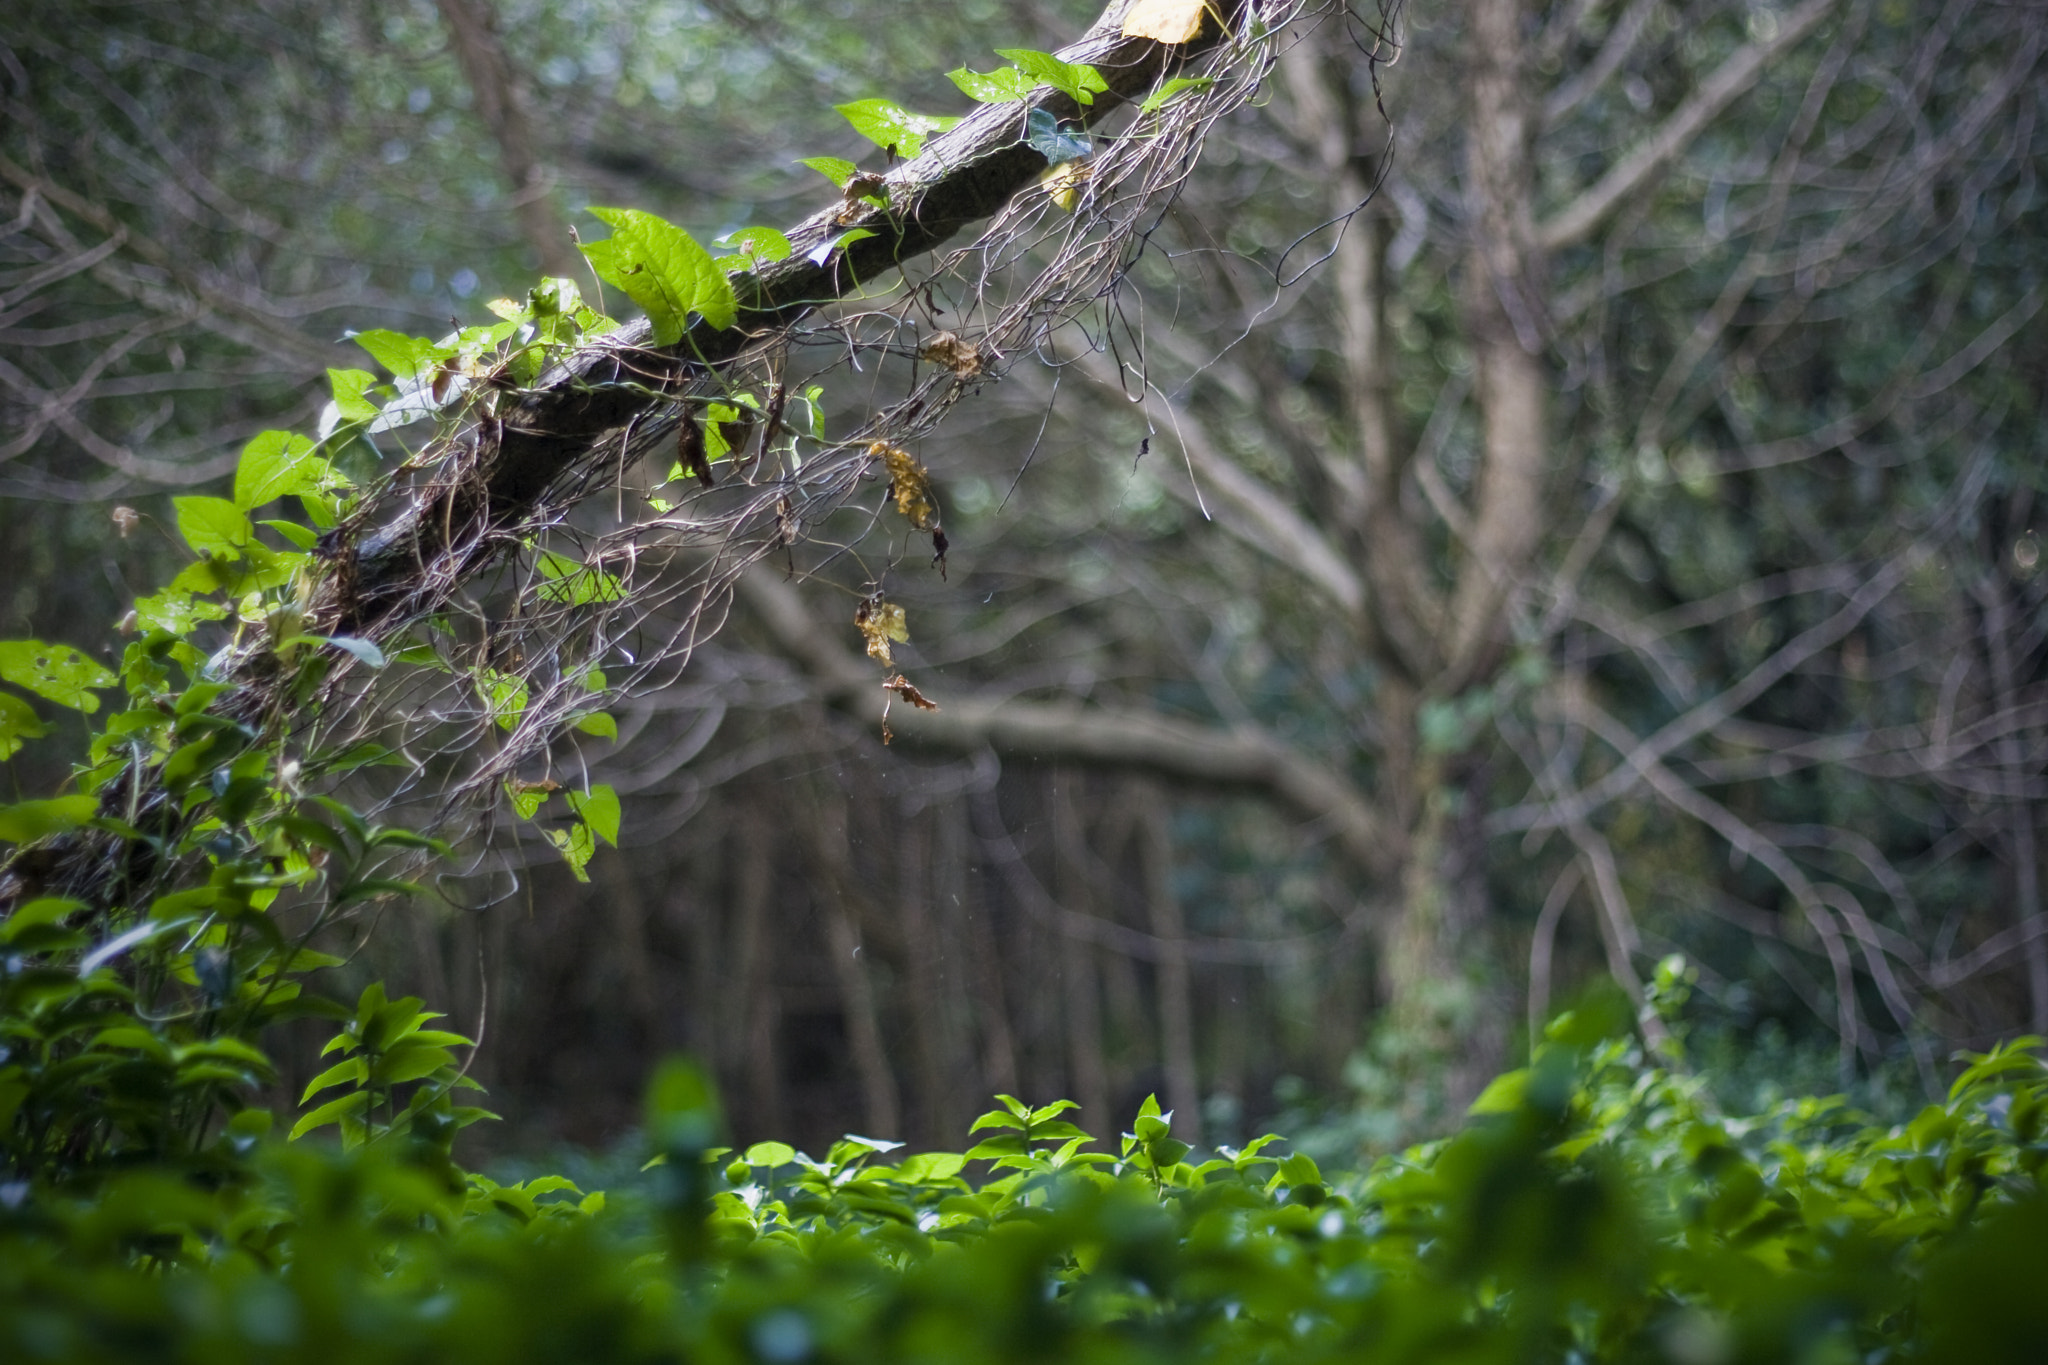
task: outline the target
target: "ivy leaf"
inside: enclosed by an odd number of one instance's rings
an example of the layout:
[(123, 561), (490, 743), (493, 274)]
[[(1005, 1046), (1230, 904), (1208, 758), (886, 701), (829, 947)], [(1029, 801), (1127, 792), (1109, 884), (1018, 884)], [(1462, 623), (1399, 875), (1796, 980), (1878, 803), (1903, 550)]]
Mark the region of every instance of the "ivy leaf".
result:
[(684, 230), (652, 214), (637, 210), (593, 207), (588, 211), (613, 228), (612, 237), (581, 247), (599, 276), (625, 292), (650, 317), (656, 345), (672, 345), (683, 337), (689, 313), (695, 312), (714, 328), (730, 328), (738, 309), (730, 283), (706, 250)]
[(832, 182), (836, 188), (844, 189), (847, 184), (859, 171), (855, 163), (841, 158), (822, 156), (801, 159), (798, 163), (816, 171)]
[(856, 130), (880, 147), (894, 148), (897, 154), (905, 158), (915, 157), (930, 134), (947, 130), (959, 123), (959, 118), (914, 113), (888, 100), (875, 98), (855, 101), (834, 107)]
[(1026, 99), (1035, 87), (1035, 82), (1014, 66), (1006, 66), (987, 73), (976, 73), (964, 67), (950, 71), (946, 74), (964, 94), (980, 103), (1004, 103)]
[(431, 364), (450, 357), (455, 353), (455, 347), (439, 345), (425, 338), (412, 336), (387, 329), (372, 329), (354, 334), (352, 339), (378, 363), (399, 380), (412, 380)]
[(614, 788), (607, 784), (593, 785), (588, 794), (578, 793), (572, 789), (567, 793), (570, 806), (593, 832), (616, 848), (621, 820), (621, 806)]
[(206, 557), (239, 558), (250, 546), (253, 536), (253, 528), (243, 509), (234, 502), (214, 497), (185, 496), (173, 499), (180, 533), (194, 552)]
[(517, 815), (522, 819), (532, 819), (552, 792), (559, 789), (559, 784), (548, 778), (533, 782), (522, 782), (508, 779), (506, 789)]
[(1027, 143), (1053, 166), (1085, 158), (1091, 154), (1092, 144), (1086, 131), (1074, 125), (1063, 125), (1050, 110), (1035, 107), (1027, 114)]
[(71, 646), (31, 639), (0, 642), (0, 678), (57, 704), (89, 714), (98, 710), (99, 700), (90, 689), (111, 688), (119, 681), (112, 672)]
[(616, 720), (610, 714), (601, 711), (590, 713), (578, 718), (574, 723), (573, 728), (580, 732), (604, 739), (616, 740), (618, 735)]
[(554, 829), (546, 831), (547, 836), (564, 858), (578, 882), (588, 883), (590, 879), (586, 869), (595, 852), (596, 845), (592, 829), (586, 824), (580, 821), (566, 829)]
[(151, 596), (137, 599), (134, 605), (138, 624), (145, 630), (160, 630), (173, 635), (185, 636), (197, 623), (222, 619), (227, 615), (226, 608), (218, 603), (196, 600), (188, 593), (168, 588)]
[(524, 715), (528, 701), (527, 683), (518, 675), (491, 670), (485, 670), (477, 676), (477, 685), (492, 719), (502, 728), (508, 730), (515, 729)]
[(368, 397), (368, 392), (377, 382), (374, 374), (366, 370), (329, 368), (327, 372), (334, 404), (341, 419), (350, 422), (373, 420), (379, 413), (379, 405)]
[[(247, 512), (283, 496), (320, 493), (347, 483), (326, 459), (314, 453), (314, 442), (302, 435), (276, 430), (262, 432), (246, 444), (239, 459), (234, 487), (234, 504)], [(375, 405), (368, 405), (374, 417)], [(367, 378), (366, 372), (354, 371)]]
[(814, 264), (822, 266), (834, 252), (857, 241), (877, 235), (867, 228), (854, 228), (835, 237), (829, 238), (815, 247), (807, 254), (807, 258)]
[(1108, 91), (1107, 83), (1092, 65), (1065, 62), (1049, 53), (1028, 49), (998, 49), (997, 53), (1013, 63), (1038, 84), (1050, 86), (1082, 105), (1092, 105), (1094, 94)]
[(617, 601), (624, 597), (624, 587), (616, 577), (601, 569), (553, 552), (542, 552), (538, 560), (538, 566), (545, 580), (537, 590), (537, 596), (547, 601), (573, 605)]
[(752, 226), (734, 231), (716, 243), (741, 253), (736, 257), (721, 258), (720, 264), (728, 269), (751, 268), (756, 262), (771, 262), (786, 259), (792, 252), (792, 244), (786, 235), (772, 227)]
[(10, 693), (0, 692), (0, 761), (10, 758), (21, 749), (26, 740), (41, 737), (48, 732), (40, 719), (26, 702)]

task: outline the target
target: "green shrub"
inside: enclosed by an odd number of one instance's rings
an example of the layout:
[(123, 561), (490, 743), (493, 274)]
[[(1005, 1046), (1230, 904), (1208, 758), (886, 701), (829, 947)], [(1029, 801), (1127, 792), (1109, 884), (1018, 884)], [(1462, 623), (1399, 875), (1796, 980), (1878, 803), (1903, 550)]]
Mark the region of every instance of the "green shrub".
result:
[(425, 1126), (369, 1132), (351, 1149), (226, 1132), (204, 1161), (138, 1162), (79, 1187), (20, 1177), (0, 1190), (0, 1357), (26, 1361), (414, 1360), (797, 1361), (1762, 1361), (2023, 1360), (2047, 1338), (2048, 1207), (2039, 1186), (2048, 1075), (2028, 1040), (1972, 1060), (1947, 1101), (1888, 1131), (1863, 1126), (1836, 1101), (1804, 1099), (1741, 1119), (1716, 1113), (1700, 1081), (1650, 1066), (1634, 1043), (1568, 1014), (1532, 1067), (1496, 1081), (1458, 1134), (1353, 1172), (1326, 1173), (1270, 1138), (1195, 1160), (1151, 1104), (1108, 1151), (1098, 1150), (1057, 1104), (1034, 1109), (1009, 1099), (975, 1124), (981, 1141), (964, 1153), (903, 1155), (886, 1142), (848, 1137), (819, 1160), (769, 1142), (738, 1152), (717, 1146), (717, 1104), (692, 1067), (672, 1062), (651, 1087), (648, 1132), (662, 1151), (614, 1207), (556, 1177), (507, 1186), (457, 1172)]

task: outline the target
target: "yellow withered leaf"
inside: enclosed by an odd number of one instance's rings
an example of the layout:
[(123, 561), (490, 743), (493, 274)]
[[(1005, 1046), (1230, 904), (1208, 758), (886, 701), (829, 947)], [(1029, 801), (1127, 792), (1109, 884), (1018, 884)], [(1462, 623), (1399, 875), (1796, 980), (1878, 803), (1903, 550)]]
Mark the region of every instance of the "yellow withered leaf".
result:
[(1188, 42), (1199, 34), (1208, 5), (1206, 0), (1139, 0), (1127, 14), (1121, 32), (1123, 36), (1145, 38), (1172, 44)]
[(1077, 204), (1081, 187), (1091, 174), (1091, 168), (1083, 161), (1068, 161), (1051, 168), (1041, 179), (1041, 184), (1055, 205), (1067, 212), (1072, 212)]
[(856, 608), (854, 623), (865, 638), (867, 654), (886, 665), (893, 665), (893, 654), (889, 642), (908, 642), (906, 614), (902, 606), (873, 597), (863, 599)]
[(907, 450), (880, 441), (869, 446), (869, 456), (882, 460), (890, 475), (897, 509), (917, 530), (930, 531), (938, 525), (938, 511), (928, 472)]

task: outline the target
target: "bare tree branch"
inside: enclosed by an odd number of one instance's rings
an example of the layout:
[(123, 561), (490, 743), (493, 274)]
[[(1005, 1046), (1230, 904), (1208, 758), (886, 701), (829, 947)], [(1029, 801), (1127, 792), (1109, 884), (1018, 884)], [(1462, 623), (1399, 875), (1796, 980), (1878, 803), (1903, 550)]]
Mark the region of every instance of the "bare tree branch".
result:
[(1556, 251), (1585, 242), (1607, 218), (1669, 168), (1716, 118), (1754, 85), (1771, 62), (1809, 35), (1836, 10), (1840, 0), (1807, 0), (1779, 19), (1777, 32), (1767, 40), (1750, 42), (1729, 56), (1651, 135), (1539, 228), (1538, 239), (1545, 250)]

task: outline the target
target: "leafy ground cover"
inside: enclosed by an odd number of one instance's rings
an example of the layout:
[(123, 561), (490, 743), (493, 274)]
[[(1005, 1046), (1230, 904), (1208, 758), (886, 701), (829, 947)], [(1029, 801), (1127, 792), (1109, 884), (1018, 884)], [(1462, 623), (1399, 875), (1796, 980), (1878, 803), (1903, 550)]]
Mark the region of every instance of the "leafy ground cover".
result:
[[(691, 1064), (670, 1062), (650, 1084), (646, 1133), (655, 1152), (642, 1180), (610, 1200), (555, 1176), (502, 1185), (453, 1164), (448, 1122), (360, 1128), (346, 1145), (270, 1137), (252, 1109), (176, 1160), (129, 1156), (57, 1178), (18, 1175), (0, 1188), (0, 1351), (13, 1360), (1226, 1361), (1843, 1361), (2028, 1359), (2048, 1332), (2039, 1286), (2048, 1267), (2048, 1204), (2039, 1187), (2048, 1074), (2029, 1039), (1970, 1060), (1947, 1099), (1902, 1125), (1878, 1129), (1833, 1099), (1796, 1099), (1754, 1116), (1718, 1113), (1700, 1079), (1660, 1065), (1597, 1007), (1560, 1017), (1531, 1067), (1499, 1078), (1456, 1134), (1348, 1172), (1324, 1171), (1274, 1137), (1198, 1155), (1173, 1137), (1154, 1103), (1109, 1142), (1093, 1143), (1063, 1102), (1034, 1107), (1004, 1096), (963, 1152), (906, 1154), (882, 1140), (850, 1136), (816, 1159), (777, 1142), (721, 1147), (717, 1101)], [(135, 1065), (175, 1092), (177, 1058), (137, 1049)]]

